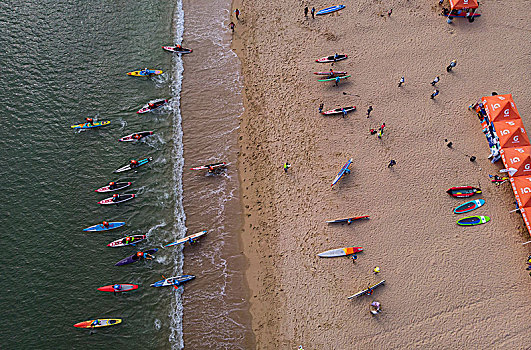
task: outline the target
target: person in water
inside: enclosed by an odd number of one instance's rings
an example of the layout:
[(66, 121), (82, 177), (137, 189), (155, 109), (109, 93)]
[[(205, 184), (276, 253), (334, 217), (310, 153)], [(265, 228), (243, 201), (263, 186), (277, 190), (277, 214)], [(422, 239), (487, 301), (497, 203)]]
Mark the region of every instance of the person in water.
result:
[(137, 167), (138, 165), (138, 161), (133, 159), (133, 160), (130, 161), (130, 167), (133, 168)]

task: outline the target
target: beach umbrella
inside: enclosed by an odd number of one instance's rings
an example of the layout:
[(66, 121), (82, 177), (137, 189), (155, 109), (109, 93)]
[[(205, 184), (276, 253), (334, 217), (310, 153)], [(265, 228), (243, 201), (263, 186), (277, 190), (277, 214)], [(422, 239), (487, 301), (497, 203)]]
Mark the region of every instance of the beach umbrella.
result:
[(506, 169), (508, 170), (508, 174), (513, 177), (518, 176), (531, 176), (531, 146), (523, 146), (525, 147), (505, 148), (500, 150), (501, 157)]
[(450, 2), (451, 10), (468, 9), (474, 9), (479, 7), (478, 2), (475, 0), (450, 0)]
[(490, 121), (493, 122), (508, 120), (512, 120), (521, 119), (514, 102), (511, 94), (504, 95), (486, 96), (481, 99)]
[(529, 139), (526, 132), (521, 119), (517, 120), (510, 120), (497, 122), (493, 122), (492, 124), (499, 140), (500, 148), (522, 147), (530, 145)]

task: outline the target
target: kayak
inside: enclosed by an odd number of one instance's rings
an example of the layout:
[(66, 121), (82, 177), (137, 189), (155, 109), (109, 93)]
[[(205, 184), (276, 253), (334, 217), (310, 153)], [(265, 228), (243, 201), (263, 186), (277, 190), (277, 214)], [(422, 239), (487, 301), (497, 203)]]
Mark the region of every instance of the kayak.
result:
[(486, 223), (490, 221), (490, 217), (486, 216), (469, 216), (471, 217), (467, 217), (457, 220), (457, 224), (463, 226), (473, 226), (482, 224)]
[[(116, 263), (115, 266), (120, 266), (129, 264), (134, 263), (140, 260), (136, 253), (123, 259)], [(143, 253), (152, 254), (158, 251), (158, 248), (154, 248), (146, 251)]]
[(106, 205), (117, 204), (125, 202), (133, 199), (137, 195), (133, 194), (121, 194), (115, 201), (114, 197), (110, 197), (105, 199), (98, 202), (98, 204), (102, 205)]
[(153, 131), (141, 131), (143, 132), (139, 132), (128, 135), (123, 137), (119, 139), (119, 141), (126, 142), (136, 141), (153, 134)]
[(447, 190), (446, 192), (453, 197), (462, 198), (470, 197), (477, 193), (481, 193), (481, 189), (470, 186), (460, 186), (458, 187), (453, 187)]
[(356, 110), (356, 106), (349, 106), (347, 107), (339, 108), (331, 110), (325, 111), (326, 112), (321, 112), (321, 114), (326, 115), (343, 114), (343, 109), (348, 113)]
[(205, 230), (200, 232), (199, 232), (183, 238), (176, 241), (172, 243), (170, 243), (164, 246), (164, 247), (168, 247), (177, 245), (185, 243), (191, 241), (189, 240), (194, 240), (194, 241), (200, 237), (206, 234), (208, 232)]
[(357, 253), (363, 251), (363, 247), (348, 247), (344, 248), (334, 249), (316, 254), (320, 257), (326, 258), (339, 257), (346, 256)]
[(118, 173), (128, 171), (134, 169), (135, 169), (152, 161), (153, 159), (152, 157), (148, 157), (141, 160), (139, 160), (137, 165), (132, 167), (130, 163), (126, 165), (125, 165), (118, 169), (112, 172), (114, 173)]
[(485, 200), (481, 199), (476, 199), (478, 200), (473, 200), (465, 203), (455, 208), (454, 211), (455, 214), (460, 214), (472, 211), (484, 205), (485, 204)]
[(346, 75), (349, 73), (346, 71), (335, 71), (329, 72), (331, 71), (328, 71), (324, 72), (314, 72), (314, 74), (319, 75), (328, 75), (339, 76)]
[(168, 103), (168, 99), (162, 99), (150, 103), (153, 105), (151, 107), (149, 103), (145, 105), (139, 110), (135, 113), (140, 114), (141, 114), (149, 112), (160, 108)]
[(316, 12), (316, 15), (323, 15), (335, 12), (345, 8), (345, 5), (338, 5), (330, 7), (323, 9), (322, 9)]
[(215, 163), (201, 166), (190, 168), (190, 170), (207, 170), (211, 168), (216, 169), (214, 168), (219, 168), (227, 166), (225, 162), (221, 162), (219, 163)]
[(97, 189), (94, 191), (97, 192), (102, 193), (115, 191), (123, 189), (128, 187), (133, 183), (131, 182), (116, 182), (112, 189), (110, 186), (111, 185), (104, 186)]
[(100, 286), (97, 290), (104, 292), (125, 292), (134, 290), (139, 288), (139, 286), (134, 284), (119, 284), (120, 288), (115, 290), (113, 287), (118, 284), (114, 284), (113, 285), (109, 285), (101, 287)]
[(127, 75), (134, 76), (149, 76), (147, 77), (159, 75), (163, 73), (163, 71), (161, 70), (154, 70), (149, 69), (145, 70), (140, 70), (129, 72), (128, 71)]
[(85, 231), (93, 232), (98, 231), (104, 231), (114, 229), (122, 226), (125, 225), (125, 222), (109, 222), (108, 228), (107, 226), (106, 228), (103, 224), (99, 224), (88, 227), (82, 230)]
[(193, 51), (193, 49), (181, 48), (183, 47), (179, 48), (172, 46), (162, 46), (163, 49), (170, 52), (185, 54), (194, 52)]
[(74, 324), (74, 327), (81, 328), (97, 328), (109, 326), (116, 325), (122, 322), (122, 319), (97, 319), (98, 323), (97, 325), (93, 325), (94, 321), (97, 321), (95, 320), (90, 320), (81, 322)]
[(334, 186), (341, 178), (345, 173), (350, 173), (349, 167), (351, 164), (353, 159), (352, 158), (347, 161), (347, 162), (336, 176), (331, 185), (332, 186)]
[(116, 240), (112, 242), (107, 245), (109, 247), (121, 247), (129, 245), (134, 245), (146, 239), (147, 235), (132, 235), (134, 236), (129, 236)]
[(324, 79), (320, 79), (317, 81), (322, 82), (335, 81), (337, 79), (347, 79), (352, 76), (350, 75), (344, 75), (346, 76), (341, 76), (328, 78)]
[(193, 275), (180, 275), (182, 276), (177, 276), (164, 279), (151, 284), (152, 287), (157, 287), (174, 286), (178, 286), (182, 284), (195, 278), (195, 276)]
[(362, 296), (369, 293), (369, 291), (371, 291), (380, 286), (385, 284), (385, 280), (383, 280), (373, 285), (368, 287), (368, 288), (361, 291), (355, 294), (348, 297), (348, 299), (351, 299), (357, 297)]
[(104, 126), (108, 125), (112, 122), (107, 120), (107, 121), (96, 122), (90, 123), (85, 123), (73, 125), (72, 124), (71, 128), (76, 129), (89, 129)]
[(369, 216), (367, 215), (368, 216), (351, 217), (347, 218), (343, 218), (334, 220), (326, 221), (328, 223), (342, 223), (346, 222), (349, 224), (353, 221), (363, 219), (369, 219)]
[(344, 54), (339, 54), (337, 58), (334, 60), (335, 55), (328, 56), (317, 59), (316, 58), (316, 62), (321, 63), (327, 63), (340, 61), (348, 58), (348, 56)]

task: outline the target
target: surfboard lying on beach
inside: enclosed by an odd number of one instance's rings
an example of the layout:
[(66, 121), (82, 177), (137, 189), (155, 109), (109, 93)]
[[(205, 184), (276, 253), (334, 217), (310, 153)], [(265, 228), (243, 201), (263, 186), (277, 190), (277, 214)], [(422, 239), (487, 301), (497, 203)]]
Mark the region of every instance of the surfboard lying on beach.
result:
[(339, 76), (330, 78), (322, 79), (317, 80), (320, 82), (335, 81), (337, 79), (346, 79), (350, 77), (351, 77), (351, 75), (348, 75), (344, 76)]
[(331, 185), (332, 186), (334, 186), (342, 177), (346, 172), (350, 173), (350, 170), (348, 169), (353, 160), (352, 158), (347, 161), (347, 162), (336, 176)]
[(347, 247), (345, 248), (341, 248), (329, 250), (321, 253), (317, 254), (319, 257), (328, 258), (347, 256), (350, 255), (363, 251), (363, 247)]
[(368, 293), (378, 287), (385, 284), (385, 280), (383, 280), (379, 282), (372, 286), (370, 286), (366, 289), (359, 291), (359, 292), (348, 297), (347, 299), (351, 299), (357, 297), (362, 296)]
[(316, 12), (316, 15), (323, 15), (335, 12), (345, 8), (345, 5), (338, 5), (330, 7), (323, 9), (322, 9)]
[(486, 223), (490, 221), (490, 217), (486, 216), (470, 216), (457, 220), (457, 224), (463, 226), (471, 226), (478, 225)]
[(454, 213), (456, 214), (460, 214), (472, 211), (484, 205), (485, 204), (485, 200), (481, 199), (476, 199), (478, 200), (473, 200), (460, 205), (454, 209)]
[(327, 221), (325, 222), (330, 223), (345, 223), (345, 222), (349, 224), (354, 221), (356, 220), (365, 219), (369, 219), (369, 217), (367, 214), (366, 216), (362, 216), (345, 218), (338, 219)]

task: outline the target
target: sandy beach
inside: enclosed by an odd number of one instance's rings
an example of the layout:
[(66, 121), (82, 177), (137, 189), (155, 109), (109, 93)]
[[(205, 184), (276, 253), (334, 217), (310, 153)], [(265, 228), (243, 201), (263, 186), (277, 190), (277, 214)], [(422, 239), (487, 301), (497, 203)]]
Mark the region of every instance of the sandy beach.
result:
[[(233, 7), (242, 11), (234, 33), (233, 48), (240, 57), (244, 76), (245, 110), (241, 120), (239, 165), (245, 221), (241, 236), (249, 265), (246, 276), (251, 290), (251, 310), (258, 349), (286, 349), (304, 345), (304, 349), (397, 348), (478, 348), (525, 349), (531, 342), (529, 318), (531, 279), (524, 267), (530, 247), (520, 245), (530, 237), (519, 214), (508, 212), (515, 207), (510, 185), (494, 186), (487, 175), (497, 173), (503, 165), (488, 162), (489, 150), (476, 116), (466, 109), (469, 104), (494, 91), (512, 94), (525, 123), (530, 128), (531, 100), (528, 91), (531, 46), (529, 39), (528, 2), (519, 0), (512, 3), (486, 2), (478, 11), (483, 15), (473, 23), (458, 18), (448, 26), (436, 2), (406, 1), (349, 3), (343, 11), (325, 16), (304, 18), (303, 7), (321, 9), (333, 3), (290, 3), (274, 0), (233, 2)], [(463, 202), (444, 193), (451, 186), (480, 184), (487, 204), (470, 215), (488, 215), (493, 219), (487, 225), (459, 227), (452, 209)], [(312, 72), (330, 70), (330, 64), (317, 64), (314, 59), (336, 53), (349, 54), (349, 59), (334, 64), (333, 69), (348, 71), (353, 77), (335, 87), (333, 82), (319, 82)], [(355, 263), (346, 258), (318, 259), (317, 252), (347, 246), (364, 246)], [(318, 114), (319, 103), (325, 103), (325, 110), (351, 105), (358, 109), (344, 118), (340, 116), (325, 117)], [(371, 295), (347, 301), (348, 296), (384, 278), (386, 283)], [(371, 219), (346, 225), (326, 225), (325, 220), (369, 214)], [(348, 158), (353, 158), (352, 172), (331, 189), (331, 181)], [(373, 318), (368, 312), (370, 302), (381, 301), (384, 312)], [(431, 100), (431, 80), (440, 75), (439, 96)], [(368, 132), (385, 122), (386, 126), (382, 140)], [(450, 74), (444, 70), (452, 59), (457, 59), (457, 67)], [(281, 168), (286, 161), (293, 165), (287, 174)], [(391, 169), (386, 166), (392, 158), (398, 163)], [(378, 276), (371, 273), (376, 265), (382, 269)], [(401, 75), (406, 78), (403, 87), (397, 87)], [(369, 105), (374, 107), (369, 119), (366, 113)], [(453, 143), (453, 148), (447, 148), (445, 139)]]

